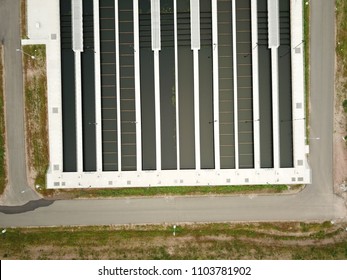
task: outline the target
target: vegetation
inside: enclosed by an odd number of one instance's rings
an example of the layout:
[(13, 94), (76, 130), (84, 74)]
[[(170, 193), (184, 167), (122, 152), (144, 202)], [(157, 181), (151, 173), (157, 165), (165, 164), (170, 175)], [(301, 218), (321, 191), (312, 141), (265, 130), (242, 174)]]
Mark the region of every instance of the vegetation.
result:
[(27, 5), (26, 0), (21, 0), (21, 4), (20, 2), (21, 8), (21, 38), (25, 39), (28, 38), (27, 33)]
[[(336, 13), (338, 25), (336, 37), (337, 39), (336, 51), (338, 58), (342, 61), (346, 61), (347, 57), (347, 22), (346, 18), (347, 14), (347, 2), (344, 0), (336, 0)], [(345, 64), (344, 63), (343, 72), (343, 76), (347, 78), (347, 65)], [(347, 89), (347, 79), (345, 82), (345, 89)]]
[(310, 122), (309, 124), (310, 119), (309, 118), (310, 114), (309, 110), (310, 110), (309, 102), (310, 94), (310, 59), (309, 61), (310, 53), (310, 9), (309, 5), (306, 5), (306, 1), (304, 1), (304, 40), (305, 44), (304, 45), (305, 49), (304, 52), (305, 74), (305, 105), (306, 113), (305, 117), (306, 121), (306, 141), (307, 145), (309, 142), (310, 132), (309, 128)]
[(344, 100), (343, 103), (344, 112), (347, 113), (347, 100)]
[(3, 193), (7, 183), (7, 173), (6, 154), (5, 133), (5, 123), (4, 102), (4, 81), (3, 74), (4, 76), (3, 65), (3, 48), (1, 44), (0, 46), (0, 194), (2, 194)]
[(192, 195), (220, 195), (243, 194), (249, 194), (280, 193), (290, 190), (288, 189), (295, 190), (299, 189), (303, 186), (297, 185), (288, 187), (287, 185), (250, 185), (246, 186), (195, 186), (173, 187), (159, 187), (137, 188), (91, 189), (75, 189), (52, 191), (54, 190), (46, 190), (44, 194), (47, 195), (62, 195), (66, 198), (84, 198), (107, 197), (124, 197), (145, 196), (149, 196)]
[[(336, 0), (336, 22), (337, 20), (336, 38), (337, 42), (336, 47), (336, 51), (338, 64), (338, 68), (337, 79), (339, 83), (342, 83), (341, 92), (338, 92), (338, 103), (340, 104), (342, 103), (343, 110), (345, 114), (345, 121), (347, 117), (347, 63), (346, 65), (347, 57), (347, 19), (346, 21), (347, 15), (347, 2), (343, 0)], [(347, 131), (347, 125), (346, 127), (346, 133)]]
[(35, 185), (39, 185), (41, 187), (45, 188), (45, 178), (49, 162), (48, 142), (47, 119), (47, 93), (46, 70), (46, 53), (44, 45), (33, 45), (29, 46), (24, 46), (23, 51), (25, 90), (25, 109), (26, 127), (27, 149), (29, 168), (31, 174), (35, 181)]
[(202, 224), (178, 225), (173, 236), (173, 225), (121, 226), (86, 227), (29, 228), (8, 229), (0, 244), (0, 258), (5, 259), (347, 259), (347, 234), (342, 225), (333, 225), (329, 222), (321, 223), (305, 223), (294, 222), (290, 223), (274, 223)]

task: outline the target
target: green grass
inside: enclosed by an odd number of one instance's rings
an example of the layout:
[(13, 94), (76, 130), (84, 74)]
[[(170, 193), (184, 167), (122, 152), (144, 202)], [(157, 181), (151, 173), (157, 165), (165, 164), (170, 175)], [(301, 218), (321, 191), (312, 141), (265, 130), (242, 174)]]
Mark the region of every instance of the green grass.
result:
[[(338, 64), (338, 71), (337, 75), (339, 83), (341, 80), (342, 84), (341, 90), (337, 92), (337, 101), (342, 103), (343, 110), (345, 114), (345, 118), (347, 118), (347, 63), (346, 65), (347, 57), (347, 1), (343, 0), (336, 0), (336, 20), (337, 24), (336, 33), (336, 52)], [(347, 136), (343, 137), (346, 141)], [(347, 131), (347, 125), (346, 127), (346, 133)]]
[(310, 54), (310, 5), (305, 5), (305, 0), (303, 4), (304, 6), (304, 40), (305, 44), (304, 45), (305, 49), (304, 52), (305, 74), (305, 107), (306, 111), (305, 115), (306, 123), (306, 144), (309, 144), (310, 130), (310, 117), (309, 119), (310, 113), (309, 111), (310, 109), (309, 105), (310, 103), (310, 58), (309, 60)]
[(344, 100), (343, 103), (344, 112), (347, 113), (347, 100)]
[(196, 186), (168, 187), (159, 187), (137, 188), (101, 189), (79, 189), (77, 190), (73, 189), (64, 192), (70, 193), (72, 197), (76, 198), (81, 197), (87, 198), (96, 197), (120, 197), (143, 196), (155, 196), (178, 195), (203, 195), (234, 194), (269, 193), (280, 193), (289, 189), (286, 185), (248, 185), (244, 186)]
[(26, 39), (28, 38), (27, 33), (27, 5), (26, 0), (21, 0), (20, 4), (21, 8), (21, 37), (22, 39)]
[(4, 102), (4, 88), (3, 73), (4, 75), (3, 66), (3, 47), (4, 46), (0, 45), (0, 194), (2, 194), (3, 193), (7, 183), (7, 168), (6, 159), (5, 128)]
[[(343, 0), (336, 0), (336, 6), (337, 28), (337, 32), (336, 36), (337, 40), (336, 49), (336, 53), (340, 61), (344, 61), (345, 62), (347, 58), (347, 5), (347, 1)], [(347, 67), (346, 63), (344, 63), (343, 68), (343, 76), (347, 78)], [(345, 85), (345, 89), (347, 89), (347, 82), (346, 80), (344, 87)]]
[[(26, 129), (27, 143), (29, 162), (29, 169), (35, 173), (35, 184), (45, 188), (46, 183), (45, 178), (49, 162), (48, 142), (47, 119), (47, 93), (46, 70), (46, 51), (44, 45), (23, 46), (23, 55), (25, 78), (25, 101)], [(30, 57), (35, 55), (35, 60)]]
[(27, 228), (8, 229), (0, 243), (0, 258), (5, 259), (347, 259), (347, 243), (346, 234), (340, 225), (332, 225), (328, 222), (322, 223), (307, 223), (289, 222), (287, 223), (273, 223), (205, 224), (177, 225), (176, 234), (174, 238), (172, 225), (120, 226)]

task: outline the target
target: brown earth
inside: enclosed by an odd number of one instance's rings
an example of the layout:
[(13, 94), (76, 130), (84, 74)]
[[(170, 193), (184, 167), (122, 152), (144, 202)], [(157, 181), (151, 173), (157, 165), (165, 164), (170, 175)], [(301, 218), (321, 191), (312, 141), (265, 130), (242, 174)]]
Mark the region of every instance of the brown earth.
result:
[(335, 192), (347, 198), (347, 193), (340, 186), (346, 184), (347, 178), (347, 144), (344, 138), (347, 134), (347, 125), (346, 114), (344, 111), (342, 104), (345, 99), (347, 99), (347, 91), (346, 87), (347, 81), (347, 77), (344, 77), (343, 73), (345, 72), (344, 67), (346, 68), (344, 60), (336, 59), (335, 86), (334, 111), (334, 123), (333, 146), (334, 155), (333, 163), (334, 185)]

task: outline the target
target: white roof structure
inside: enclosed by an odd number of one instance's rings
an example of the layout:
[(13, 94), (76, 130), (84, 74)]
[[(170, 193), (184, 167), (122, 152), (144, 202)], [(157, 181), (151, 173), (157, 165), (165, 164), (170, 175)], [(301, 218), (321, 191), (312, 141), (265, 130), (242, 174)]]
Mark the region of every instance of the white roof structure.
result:
[(279, 47), (280, 43), (280, 37), (279, 16), (279, 5), (278, 0), (268, 0), (268, 24), (269, 44), (269, 48), (275, 48)]
[(161, 48), (160, 26), (160, 0), (153, 0), (151, 3), (151, 25), (152, 45), (152, 50), (160, 50)]
[(191, 27), (191, 48), (194, 49), (200, 49), (200, 5), (199, 0), (191, 0), (190, 3), (190, 7)]
[(83, 1), (81, 0), (72, 0), (72, 34), (73, 50), (76, 51), (83, 51)]

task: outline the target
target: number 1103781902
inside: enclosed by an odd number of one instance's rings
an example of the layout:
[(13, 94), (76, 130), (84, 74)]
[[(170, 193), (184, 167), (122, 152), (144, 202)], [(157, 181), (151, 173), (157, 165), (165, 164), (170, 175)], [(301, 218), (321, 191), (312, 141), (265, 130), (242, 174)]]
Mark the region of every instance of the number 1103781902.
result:
[(250, 276), (251, 274), (251, 267), (193, 267), (192, 270), (192, 275), (196, 276), (209, 275), (241, 275)]

